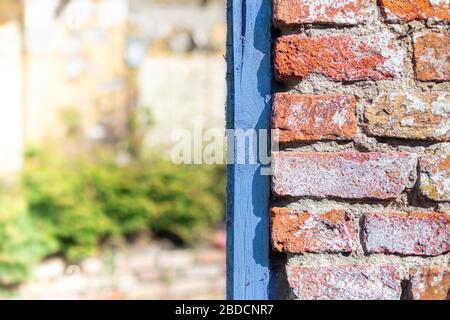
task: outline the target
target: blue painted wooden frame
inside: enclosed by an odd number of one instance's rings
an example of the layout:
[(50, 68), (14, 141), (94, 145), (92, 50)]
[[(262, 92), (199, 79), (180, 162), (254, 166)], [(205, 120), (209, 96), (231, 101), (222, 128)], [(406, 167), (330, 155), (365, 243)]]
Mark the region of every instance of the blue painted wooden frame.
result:
[[(272, 274), (270, 264), (269, 204), (270, 198), (270, 176), (261, 174), (261, 169), (264, 165), (258, 160), (257, 164), (228, 164), (227, 203), (227, 298), (237, 300), (264, 300), (273, 298)], [(228, 66), (227, 77), (228, 89), (227, 112), (227, 129), (256, 130), (270, 128), (272, 82), (271, 48), (272, 44), (271, 28), (272, 20), (272, 0), (227, 0), (228, 35), (227, 44), (227, 60)], [(239, 150), (234, 135), (228, 134), (229, 152), (233, 151), (234, 161), (244, 153), (248, 155), (249, 145)]]

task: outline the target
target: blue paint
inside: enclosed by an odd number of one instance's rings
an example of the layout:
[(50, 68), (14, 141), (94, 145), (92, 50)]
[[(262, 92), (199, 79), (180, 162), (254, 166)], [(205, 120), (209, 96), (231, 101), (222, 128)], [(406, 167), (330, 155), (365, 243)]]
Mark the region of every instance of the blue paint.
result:
[[(263, 300), (273, 298), (271, 280), (273, 275), (270, 268), (269, 204), (270, 194), (270, 176), (260, 174), (262, 165), (258, 160), (257, 164), (228, 164), (227, 227), (228, 231), (227, 250), (227, 298), (237, 300), (252, 299)], [(269, 129), (270, 125), (272, 81), (271, 48), (271, 0), (228, 0), (228, 36), (227, 53), (228, 71), (227, 76), (228, 84), (227, 129)], [(244, 152), (248, 155), (249, 145), (239, 151), (234, 136), (228, 136), (228, 143), (235, 159)]]

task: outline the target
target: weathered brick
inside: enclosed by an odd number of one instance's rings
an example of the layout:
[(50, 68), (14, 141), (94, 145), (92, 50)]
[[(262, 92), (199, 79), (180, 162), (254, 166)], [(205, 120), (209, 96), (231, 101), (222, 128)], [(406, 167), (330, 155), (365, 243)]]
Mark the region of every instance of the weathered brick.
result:
[(357, 37), (343, 34), (317, 37), (310, 37), (302, 35), (289, 35), (278, 38), (275, 43), (274, 50), (274, 61), (276, 77), (281, 81), (289, 82), (302, 79), (311, 74), (320, 74), (337, 81), (353, 81), (373, 79), (377, 80), (393, 78), (401, 74), (405, 53), (404, 49), (398, 48), (395, 44), (393, 36), (389, 33), (381, 33), (374, 35)]
[(450, 300), (450, 268), (425, 267), (417, 269), (411, 271), (411, 292), (413, 300)]
[(400, 212), (393, 212), (387, 213), (378, 212), (365, 215), (363, 225), (363, 241), (365, 249), (368, 253), (385, 253), (407, 255), (412, 255), (435, 256), (446, 253), (450, 250), (450, 216), (446, 214), (421, 212), (408, 213)]
[(349, 152), (327, 153), (299, 152), (274, 152), (272, 156), (272, 189), (275, 195), (282, 196), (300, 196), (352, 198), (358, 199), (365, 198), (375, 198), (382, 199), (395, 198), (405, 189), (410, 175), (416, 168), (417, 160), (413, 156), (403, 153), (367, 153)]
[(430, 32), (430, 33), (415, 38), (414, 43), (414, 54), (416, 79), (423, 81), (443, 81), (450, 80), (450, 34), (443, 32)]
[(388, 22), (394, 22), (418, 20), (425, 20), (429, 18), (432, 18), (436, 20), (443, 20), (450, 21), (450, 6), (448, 0), (380, 0), (382, 11)]
[(365, 109), (365, 117), (366, 123), (365, 130), (368, 135), (383, 137), (388, 137), (409, 139), (424, 140), (447, 141), (450, 139), (450, 94), (442, 92), (428, 93), (419, 93), (398, 93), (389, 95), (385, 95), (380, 98), (371, 106)]
[(274, 139), (282, 142), (328, 140), (349, 140), (355, 137), (357, 131), (356, 106), (356, 100), (353, 96), (339, 95), (296, 95), (292, 94), (278, 93), (274, 97), (272, 124), (274, 131)]
[(319, 1), (315, 0), (274, 0), (273, 5), (274, 19), (274, 23), (277, 27), (292, 26), (297, 26), (303, 24), (331, 24), (354, 25), (365, 21), (369, 15), (369, 0), (323, 0)]
[(271, 231), (273, 248), (278, 251), (282, 252), (297, 253), (303, 253), (312, 252), (316, 253), (331, 252), (351, 252), (355, 250), (358, 239), (356, 229), (356, 222), (354, 218), (343, 210), (334, 210), (315, 215), (305, 212), (293, 209), (281, 208), (272, 208), (271, 213)]
[(379, 266), (349, 265), (347, 266), (327, 266), (321, 267), (289, 266), (287, 269), (288, 281), (296, 297), (301, 300), (399, 300), (402, 292), (401, 287), (401, 279), (397, 267), (385, 265)]
[(420, 193), (431, 200), (440, 201), (450, 201), (450, 155), (444, 155), (440, 156), (434, 155), (422, 157), (419, 162), (420, 174)]

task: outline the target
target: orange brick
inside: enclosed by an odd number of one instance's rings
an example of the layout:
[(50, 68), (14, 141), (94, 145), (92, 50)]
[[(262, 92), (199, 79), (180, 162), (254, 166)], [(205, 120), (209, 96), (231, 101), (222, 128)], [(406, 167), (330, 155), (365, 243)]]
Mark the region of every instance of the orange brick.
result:
[(443, 81), (450, 80), (450, 34), (443, 32), (432, 32), (416, 38), (414, 42), (415, 72), (417, 80), (426, 81)]
[(431, 200), (438, 201), (450, 201), (450, 155), (444, 155), (440, 156), (436, 155), (431, 155), (420, 158), (419, 164), (420, 174), (419, 187), (421, 194)]
[(282, 142), (329, 140), (350, 140), (356, 136), (357, 128), (356, 109), (356, 100), (353, 96), (339, 95), (297, 95), (291, 94), (279, 93), (274, 95), (272, 126), (275, 130), (273, 135), (275, 140)]
[(405, 51), (396, 46), (393, 36), (389, 33), (382, 33), (377, 35), (359, 37), (347, 35), (336, 35), (317, 37), (310, 37), (302, 35), (294, 35), (282, 36), (276, 40), (274, 48), (274, 61), (275, 73), (278, 80), (286, 82), (298, 81), (311, 74), (320, 74), (337, 81), (350, 81), (392, 79), (402, 73)]
[(342, 210), (334, 210), (315, 215), (297, 210), (284, 208), (272, 208), (271, 213), (271, 231), (273, 248), (278, 251), (282, 252), (297, 253), (303, 253), (312, 252), (316, 253), (331, 252), (351, 252), (355, 250), (358, 240), (356, 222), (351, 215)]
[(448, 21), (450, 20), (450, 6), (448, 1), (444, 0), (380, 0), (382, 11), (387, 20), (393, 22), (420, 20), (431, 18)]
[(422, 140), (447, 141), (450, 139), (450, 110), (448, 107), (450, 104), (450, 94), (443, 92), (410, 92), (406, 93), (395, 93), (381, 96), (373, 105), (367, 107), (364, 114), (366, 123), (365, 130), (367, 134), (372, 136)]
[(370, 4), (369, 0), (324, 0), (320, 1), (312, 0), (274, 0), (273, 5), (274, 19), (274, 23), (277, 27), (294, 26), (305, 24), (332, 24), (353, 25), (358, 24), (366, 20), (369, 15), (369, 9)]
[(450, 268), (425, 267), (417, 269), (411, 271), (411, 288), (412, 298), (415, 300), (446, 300), (450, 299)]

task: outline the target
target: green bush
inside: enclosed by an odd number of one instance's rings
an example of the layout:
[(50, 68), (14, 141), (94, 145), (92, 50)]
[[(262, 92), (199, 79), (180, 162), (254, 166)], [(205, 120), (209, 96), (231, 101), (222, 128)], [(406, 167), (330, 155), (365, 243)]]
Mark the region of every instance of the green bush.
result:
[(139, 166), (137, 162), (122, 167), (110, 162), (104, 162), (99, 164), (89, 164), (87, 168), (87, 174), (85, 178), (85, 184), (91, 188), (93, 200), (101, 209), (103, 213), (113, 224), (119, 234), (127, 236), (132, 235), (138, 232), (148, 230), (149, 226), (149, 222), (153, 216), (155, 211), (155, 205), (151, 197), (148, 197), (146, 187), (148, 183), (145, 179), (145, 170)]
[(104, 213), (100, 205), (95, 199), (95, 191), (88, 183), (87, 177), (89, 176), (88, 170), (80, 163), (66, 163), (62, 160), (48, 160), (38, 158), (28, 161), (24, 177), (24, 188), (29, 211), (37, 225), (55, 244), (53, 253), (61, 253), (67, 256), (71, 261), (94, 254), (100, 242), (115, 233), (115, 225)]
[(43, 258), (49, 251), (48, 243), (44, 240), (43, 235), (38, 232), (35, 226), (25, 210), (24, 202), (14, 196), (9, 195), (8, 199), (4, 198), (0, 198), (0, 287), (8, 287), (16, 285), (23, 281), (29, 275), (31, 268)]
[(178, 166), (168, 161), (155, 157), (148, 159), (133, 159), (123, 166), (109, 160), (67, 159), (33, 154), (27, 161), (23, 182), (29, 211), (36, 224), (55, 245), (52, 253), (61, 253), (71, 260), (75, 260), (94, 254), (102, 243), (113, 238), (131, 236), (144, 231), (150, 231), (161, 236), (168, 236), (181, 242), (189, 244), (207, 237), (212, 229), (224, 218), (224, 167)]
[[(148, 172), (145, 179), (148, 183), (147, 194), (157, 205), (155, 215), (150, 224), (150, 229), (156, 233), (173, 235), (183, 242), (191, 243), (206, 236), (213, 226), (217, 225), (224, 215), (224, 196), (225, 184), (221, 185), (224, 171), (219, 167), (179, 166), (166, 162), (156, 162)], [(217, 188), (222, 188), (221, 193)]]

